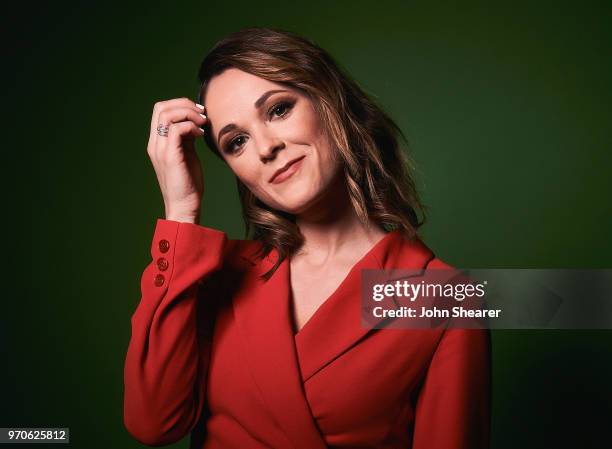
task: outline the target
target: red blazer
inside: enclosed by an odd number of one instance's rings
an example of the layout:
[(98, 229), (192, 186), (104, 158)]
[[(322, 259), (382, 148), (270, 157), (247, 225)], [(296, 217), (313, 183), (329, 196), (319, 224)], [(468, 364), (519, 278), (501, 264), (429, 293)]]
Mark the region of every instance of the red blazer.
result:
[(226, 233), (198, 225), (158, 219), (151, 248), (152, 260), (141, 276), (142, 297), (131, 319), (132, 333), (125, 362), (124, 424), (131, 435), (148, 446), (174, 443), (191, 432), (191, 448), (277, 448), (322, 449), (327, 447), (350, 448), (478, 449), (488, 447), (490, 402), (490, 335), (488, 330), (434, 329), (366, 329), (360, 325), (360, 270), (364, 268), (448, 268), (420, 240), (406, 241), (397, 230), (388, 234), (356, 264), (335, 292), (326, 300), (295, 336), (291, 324), (289, 265), (286, 259), (267, 283), (258, 277), (273, 266), (275, 253), (259, 261), (253, 255), (257, 242), (226, 239)]

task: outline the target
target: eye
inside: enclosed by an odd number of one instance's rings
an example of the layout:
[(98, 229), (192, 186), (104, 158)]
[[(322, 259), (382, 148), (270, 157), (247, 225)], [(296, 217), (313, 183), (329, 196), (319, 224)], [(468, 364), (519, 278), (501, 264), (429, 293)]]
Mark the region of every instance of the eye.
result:
[[(224, 147), (224, 152), (230, 154), (234, 153), (239, 150), (241, 141), (242, 138), (243, 140), (245, 136), (239, 135), (233, 139), (228, 142)], [(235, 146), (236, 144), (240, 145), (236, 148)]]
[[(268, 110), (268, 116), (271, 118), (276, 117), (280, 118), (285, 117), (292, 108), (294, 106), (294, 102), (290, 101), (281, 101)], [(237, 152), (244, 144), (245, 136), (240, 135), (230, 140), (223, 148), (223, 151), (228, 154), (233, 154)]]
[(272, 107), (269, 111), (269, 116), (272, 117), (272, 116), (281, 117), (285, 116), (290, 109), (292, 108), (293, 104), (293, 103), (288, 101), (285, 101), (278, 103)]

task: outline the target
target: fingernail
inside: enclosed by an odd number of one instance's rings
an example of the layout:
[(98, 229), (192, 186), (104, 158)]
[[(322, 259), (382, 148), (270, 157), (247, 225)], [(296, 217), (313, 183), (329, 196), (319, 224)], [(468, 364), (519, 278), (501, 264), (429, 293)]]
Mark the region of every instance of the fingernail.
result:
[(200, 127), (199, 129), (204, 133), (206, 131), (204, 129)]
[(196, 103), (196, 106), (201, 109), (203, 110), (204, 108), (204, 106)]
[(199, 114), (202, 118), (206, 119), (207, 117), (207, 116), (203, 114)]

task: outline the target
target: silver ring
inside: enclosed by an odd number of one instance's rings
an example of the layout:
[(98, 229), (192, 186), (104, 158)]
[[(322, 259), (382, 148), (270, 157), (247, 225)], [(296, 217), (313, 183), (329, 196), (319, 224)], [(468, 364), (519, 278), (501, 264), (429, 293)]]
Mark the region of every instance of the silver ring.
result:
[(168, 136), (169, 129), (169, 125), (165, 125), (160, 123), (157, 127), (157, 132), (159, 136), (166, 137)]

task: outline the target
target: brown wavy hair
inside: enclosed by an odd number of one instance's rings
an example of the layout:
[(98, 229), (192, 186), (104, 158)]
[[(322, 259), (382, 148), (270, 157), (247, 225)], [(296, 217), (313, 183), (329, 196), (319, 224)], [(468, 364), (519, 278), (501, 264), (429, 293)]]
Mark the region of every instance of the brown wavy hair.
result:
[[(236, 68), (248, 73), (302, 92), (310, 98), (321, 121), (330, 143), (337, 149), (342, 165), (348, 193), (352, 204), (360, 220), (366, 225), (371, 220), (387, 231), (399, 229), (406, 238), (411, 239), (417, 235), (417, 230), (425, 221), (425, 208), (418, 197), (412, 174), (413, 164), (399, 145), (398, 137), (407, 145), (407, 139), (395, 123), (362, 89), (327, 52), (310, 40), (285, 30), (260, 27), (250, 27), (230, 34), (215, 44), (200, 64), (198, 101), (201, 105), (210, 79), (229, 68)], [(274, 265), (263, 277), (268, 280), (284, 259), (293, 254), (303, 244), (303, 238), (292, 214), (270, 208), (260, 200), (236, 177), (247, 238), (252, 230), (252, 237), (262, 243), (257, 255), (263, 258), (276, 248), (279, 256)], [(208, 147), (224, 161), (210, 134), (206, 131), (204, 138)]]

